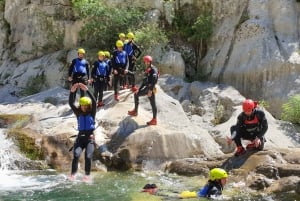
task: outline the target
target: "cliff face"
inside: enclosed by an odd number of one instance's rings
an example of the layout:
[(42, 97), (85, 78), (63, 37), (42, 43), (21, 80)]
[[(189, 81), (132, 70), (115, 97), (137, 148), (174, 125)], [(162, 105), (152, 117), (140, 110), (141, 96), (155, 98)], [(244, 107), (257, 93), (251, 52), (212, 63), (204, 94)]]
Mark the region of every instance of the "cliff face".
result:
[[(166, 2), (158, 0), (151, 1), (141, 0), (108, 0), (107, 4), (116, 6), (129, 5), (143, 7), (165, 16), (167, 21), (171, 23), (174, 9), (189, 4), (200, 8), (208, 4), (212, 7), (215, 26), (213, 36), (210, 42), (206, 56), (202, 59), (200, 71), (206, 75), (212, 81), (231, 85), (238, 89), (245, 97), (268, 101), (271, 107), (269, 109), (275, 116), (279, 116), (281, 109), (281, 104), (287, 100), (288, 96), (299, 93), (299, 65), (300, 61), (298, 52), (299, 46), (299, 3), (294, 0), (279, 0), (275, 2), (270, 0), (181, 0)], [(67, 52), (55, 53), (59, 50), (77, 48), (79, 37), (79, 31), (83, 24), (74, 13), (70, 0), (60, 0), (56, 1), (46, 0), (11, 0), (5, 2), (5, 7), (0, 10), (0, 46), (1, 52), (0, 83), (5, 86), (5, 90), (0, 88), (1, 93), (13, 93), (26, 85), (26, 80), (32, 76), (45, 75), (48, 87), (52, 87), (63, 82), (64, 63), (69, 62)], [(26, 75), (20, 74), (20, 70), (27, 71), (29, 67), (31, 74)], [(51, 72), (48, 66), (55, 66), (55, 72)], [(24, 80), (21, 87), (19, 80)], [(57, 56), (52, 56), (53, 52)], [(56, 69), (60, 69), (59, 74)]]

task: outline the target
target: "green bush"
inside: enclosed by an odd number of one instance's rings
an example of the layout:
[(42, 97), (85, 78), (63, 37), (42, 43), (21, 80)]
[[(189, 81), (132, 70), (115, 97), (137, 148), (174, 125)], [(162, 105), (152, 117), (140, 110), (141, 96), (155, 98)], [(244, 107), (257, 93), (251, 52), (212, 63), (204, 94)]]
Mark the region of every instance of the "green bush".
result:
[(130, 7), (124, 9), (106, 6), (103, 0), (73, 0), (72, 2), (79, 15), (85, 22), (85, 24), (80, 32), (82, 46), (85, 46), (89, 48), (100, 48), (103, 50), (111, 50), (114, 48), (116, 40), (118, 40), (118, 34), (122, 32), (126, 33), (130, 31), (135, 31), (135, 30), (143, 20), (143, 10), (141, 9)]
[(281, 115), (282, 120), (289, 121), (293, 123), (295, 123), (299, 124), (300, 122), (300, 96), (299, 94), (291, 97), (290, 98), (287, 102), (282, 105), (282, 109), (283, 111)]

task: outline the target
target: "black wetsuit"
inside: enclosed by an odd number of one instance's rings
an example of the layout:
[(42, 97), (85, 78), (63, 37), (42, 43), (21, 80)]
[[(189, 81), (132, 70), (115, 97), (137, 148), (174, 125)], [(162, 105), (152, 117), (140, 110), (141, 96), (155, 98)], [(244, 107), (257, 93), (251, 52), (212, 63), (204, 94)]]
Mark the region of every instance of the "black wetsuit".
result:
[(128, 69), (129, 71), (127, 75), (128, 80), (128, 84), (132, 86), (133, 88), (135, 85), (135, 70), (136, 72), (135, 64), (136, 60), (141, 54), (142, 53), (140, 49), (134, 41), (130, 41), (124, 45), (124, 50), (127, 52), (129, 60), (129, 67)]
[(125, 70), (128, 70), (129, 64), (129, 60), (126, 51), (122, 51), (116, 50), (113, 52), (113, 56), (111, 60), (112, 68), (118, 72), (118, 74), (114, 74), (114, 72), (113, 71), (114, 76), (113, 80), (114, 92), (115, 95), (118, 95), (118, 89), (119, 85), (118, 84), (125, 75)]
[[(266, 119), (265, 114), (261, 109), (255, 108), (250, 116), (247, 116), (244, 112), (240, 113), (240, 114), (237, 119), (237, 124), (231, 127), (231, 131), (232, 137), (237, 147), (242, 146), (241, 139), (249, 140), (253, 141), (257, 136), (261, 141), (261, 144), (259, 148), (261, 150), (263, 149), (265, 140), (264, 136), (268, 128), (268, 123)], [(236, 132), (236, 135), (234, 136), (233, 132)]]
[(107, 86), (107, 82), (109, 78), (109, 64), (108, 66), (107, 62), (98, 60), (94, 62), (93, 67), (91, 74), (91, 76), (94, 80), (94, 96), (97, 101), (97, 98), (99, 102), (102, 102), (103, 96), (103, 92), (106, 88)]
[[(93, 132), (95, 128), (96, 103), (96, 101), (94, 97), (91, 93), (91, 92), (87, 90), (86, 92), (91, 99), (92, 100), (92, 104), (91, 111), (84, 112), (79, 108), (74, 105), (75, 99), (75, 93), (77, 92), (71, 92), (69, 96), (69, 104), (71, 108), (76, 116), (78, 121), (78, 128), (79, 132), (73, 148), (73, 153), (74, 157), (72, 163), (72, 167), (71, 174), (73, 175), (77, 172), (79, 159), (82, 152), (85, 148), (85, 174), (89, 176), (91, 168), (91, 163), (94, 150), (94, 139)], [(84, 122), (85, 124), (80, 123), (80, 122)]]
[[(72, 85), (76, 83), (82, 83), (86, 85), (88, 84), (89, 74), (89, 64), (86, 59), (75, 58), (77, 59), (73, 59), (68, 71), (68, 74), (70, 78), (72, 75)], [(81, 97), (85, 96), (84, 95), (84, 91), (82, 90), (80, 90)]]
[(151, 90), (152, 92), (152, 93), (151, 97), (148, 97), (149, 100), (151, 105), (153, 114), (153, 118), (156, 119), (157, 113), (157, 109), (155, 99), (155, 92), (154, 94), (153, 90), (157, 81), (158, 77), (158, 71), (156, 67), (152, 65), (151, 66), (151, 67), (146, 69), (145, 76), (142, 84), (139, 88), (137, 93), (134, 94), (134, 99), (135, 107), (134, 109), (137, 113), (138, 111), (139, 100), (139, 96), (142, 96), (147, 95), (149, 90)]

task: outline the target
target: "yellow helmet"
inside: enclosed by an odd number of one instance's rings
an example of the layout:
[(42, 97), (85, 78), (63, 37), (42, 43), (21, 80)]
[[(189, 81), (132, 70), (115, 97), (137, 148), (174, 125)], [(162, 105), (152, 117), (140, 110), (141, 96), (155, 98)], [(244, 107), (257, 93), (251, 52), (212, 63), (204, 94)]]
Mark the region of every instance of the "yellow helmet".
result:
[(79, 101), (79, 104), (82, 106), (86, 106), (91, 104), (91, 99), (88, 97), (81, 97)]
[(85, 54), (85, 50), (83, 48), (79, 48), (78, 51), (78, 53)]
[(109, 51), (104, 51), (105, 57), (110, 58), (110, 56), (111, 56)]
[(124, 45), (122, 41), (120, 40), (119, 39), (116, 43), (116, 46), (119, 47), (123, 47)]
[(134, 34), (131, 32), (130, 31), (127, 35), (128, 40), (129, 39), (133, 39), (134, 38)]
[(227, 178), (228, 176), (227, 172), (223, 169), (219, 168), (215, 168), (211, 170), (210, 173), (210, 180), (214, 181), (214, 180), (218, 179)]
[(124, 33), (120, 33), (119, 36), (119, 38), (125, 38), (125, 34)]
[(99, 51), (98, 54), (98, 56), (105, 56), (105, 52), (103, 51)]

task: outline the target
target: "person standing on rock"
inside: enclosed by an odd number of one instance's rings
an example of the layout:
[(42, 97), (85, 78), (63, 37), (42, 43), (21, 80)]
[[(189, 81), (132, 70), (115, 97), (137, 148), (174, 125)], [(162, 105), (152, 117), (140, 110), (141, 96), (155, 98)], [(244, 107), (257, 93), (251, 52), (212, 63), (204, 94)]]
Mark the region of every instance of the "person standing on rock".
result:
[[(72, 167), (71, 171), (70, 180), (74, 180), (78, 169), (78, 164), (81, 153), (85, 148), (85, 175), (83, 181), (87, 182), (90, 181), (90, 175), (91, 165), (94, 149), (94, 139), (95, 139), (94, 135), (95, 125), (96, 105), (96, 101), (94, 97), (90, 91), (89, 91), (87, 86), (81, 83), (75, 83), (70, 90), (69, 100), (69, 104), (75, 115), (77, 119), (78, 123), (78, 135), (74, 144), (73, 149), (73, 156)], [(75, 94), (78, 88), (88, 93), (88, 97), (81, 97), (79, 101), (79, 107), (74, 106), (75, 98)]]
[(148, 123), (147, 121), (147, 125), (157, 125), (157, 117), (156, 119), (157, 113), (157, 109), (155, 100), (155, 96), (156, 90), (155, 86), (159, 77), (157, 68), (153, 65), (152, 64), (152, 57), (148, 55), (144, 56), (143, 60), (146, 66), (145, 75), (142, 85), (139, 87), (138, 91), (134, 93), (134, 109), (130, 111), (128, 111), (128, 115), (135, 116), (139, 115), (138, 114), (139, 97), (142, 96), (147, 95), (150, 102), (152, 109), (153, 117)]
[[(134, 92), (138, 90), (138, 89), (135, 85), (135, 70), (136, 72), (135, 64), (136, 60), (141, 54), (142, 53), (140, 49), (134, 41), (134, 34), (131, 32), (130, 31), (127, 35), (128, 42), (124, 45), (124, 50), (127, 52), (129, 60), (129, 70), (127, 74), (128, 83), (131, 87), (131, 90)], [(126, 78), (125, 79), (126, 81)]]
[(268, 123), (264, 111), (260, 110), (257, 106), (257, 102), (250, 99), (246, 99), (242, 104), (243, 112), (241, 112), (237, 118), (237, 123), (230, 128), (231, 136), (226, 138), (230, 144), (233, 140), (237, 146), (237, 150), (234, 156), (238, 156), (244, 154), (246, 150), (243, 146), (241, 141), (242, 139), (252, 141), (246, 147), (246, 149), (252, 149), (263, 150), (265, 141), (266, 141), (264, 136), (268, 128)]
[(123, 49), (124, 43), (120, 40), (119, 39), (116, 43), (117, 48), (118, 49), (113, 52), (112, 61), (111, 59), (112, 64), (114, 79), (113, 78), (114, 94), (114, 99), (117, 101), (119, 101), (118, 92), (119, 83), (123, 77), (127, 74), (129, 65), (129, 61), (127, 53)]
[(101, 107), (104, 106), (103, 99), (103, 92), (104, 90), (107, 86), (107, 81), (109, 78), (109, 67), (107, 63), (106, 61), (105, 63), (105, 54), (103, 51), (99, 51), (98, 54), (98, 60), (94, 62), (93, 67), (91, 74), (92, 80), (94, 83), (94, 96), (96, 99), (96, 101), (98, 97), (98, 100), (97, 107)]
[[(68, 81), (73, 83), (72, 84), (72, 85), (76, 83), (82, 83), (86, 85), (88, 84), (89, 76), (89, 64), (86, 59), (84, 59), (85, 54), (85, 50), (81, 48), (79, 48), (77, 52), (78, 53), (78, 57), (72, 60), (71, 64), (68, 71)], [(84, 95), (84, 91), (82, 90), (80, 90), (81, 97), (85, 96)]]

